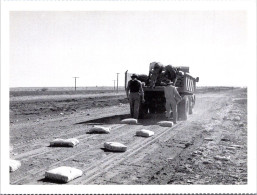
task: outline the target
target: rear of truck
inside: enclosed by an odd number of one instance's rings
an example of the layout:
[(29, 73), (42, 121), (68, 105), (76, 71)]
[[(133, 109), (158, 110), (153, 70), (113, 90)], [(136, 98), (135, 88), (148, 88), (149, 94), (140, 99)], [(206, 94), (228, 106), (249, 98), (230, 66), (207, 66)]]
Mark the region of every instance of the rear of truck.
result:
[[(200, 79), (192, 77), (189, 73), (189, 67), (177, 67), (178, 70), (176, 74), (177, 78), (175, 85), (183, 100), (178, 103), (178, 116), (179, 120), (187, 120), (188, 115), (193, 113), (193, 108), (195, 104), (196, 99), (194, 94), (196, 89), (196, 83)], [(156, 113), (163, 113), (166, 111), (165, 107), (166, 101), (164, 91), (165, 84), (159, 85), (152, 87), (149, 83), (150, 76), (144, 75), (139, 75), (138, 80), (140, 80), (143, 84), (144, 95), (145, 103), (141, 102), (140, 107), (140, 112), (139, 117), (144, 118), (147, 114)], [(127, 87), (127, 83), (130, 79), (131, 74), (126, 71), (125, 76), (125, 88)], [(151, 72), (151, 66), (150, 69)]]

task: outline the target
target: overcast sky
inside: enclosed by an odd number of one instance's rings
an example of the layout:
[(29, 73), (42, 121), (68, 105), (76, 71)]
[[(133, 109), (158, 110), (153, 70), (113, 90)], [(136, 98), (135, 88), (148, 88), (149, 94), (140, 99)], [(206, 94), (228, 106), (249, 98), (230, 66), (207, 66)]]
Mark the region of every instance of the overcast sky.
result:
[(189, 66), (191, 75), (200, 77), (199, 86), (247, 86), (247, 74), (242, 73), (249, 66), (245, 62), (247, 51), (247, 20), (246, 13), (242, 11), (162, 11), (108, 12), (92, 11), (90, 12), (10, 12), (10, 87), (67, 87), (74, 86), (74, 76), (80, 77), (77, 81), (78, 87), (91, 86), (112, 86), (117, 72), (120, 73), (119, 78), (120, 85), (124, 85), (124, 74), (126, 70), (133, 73), (141, 73), (148, 74), (150, 62), (157, 61), (165, 65), (171, 64), (175, 66)]

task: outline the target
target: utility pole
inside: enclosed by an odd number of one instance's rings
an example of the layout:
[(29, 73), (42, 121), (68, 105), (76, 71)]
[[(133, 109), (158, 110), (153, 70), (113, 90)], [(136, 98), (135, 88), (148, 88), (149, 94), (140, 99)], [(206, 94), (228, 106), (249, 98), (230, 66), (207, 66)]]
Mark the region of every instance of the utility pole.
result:
[(76, 79), (80, 77), (72, 77), (75, 78), (75, 92), (76, 90)]
[(118, 75), (121, 73), (116, 73), (117, 75), (117, 94), (118, 92)]
[(114, 82), (114, 92), (115, 90), (115, 80), (113, 80)]

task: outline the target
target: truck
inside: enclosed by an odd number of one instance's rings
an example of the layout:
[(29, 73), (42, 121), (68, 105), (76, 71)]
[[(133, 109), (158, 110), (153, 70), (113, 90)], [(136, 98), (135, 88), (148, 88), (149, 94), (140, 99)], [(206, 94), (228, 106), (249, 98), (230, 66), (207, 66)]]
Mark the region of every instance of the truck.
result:
[[(165, 82), (165, 78), (161, 78), (165, 72), (165, 68), (169, 66), (173, 69), (176, 75), (175, 87), (176, 87), (182, 99), (178, 104), (177, 113), (178, 111), (178, 120), (187, 120), (188, 116), (193, 113), (193, 109), (196, 101), (195, 93), (196, 87), (196, 82), (199, 82), (199, 77), (195, 78), (189, 74), (189, 67), (183, 66), (172, 67), (171, 65), (166, 66), (161, 68), (160, 73), (157, 78), (153, 86), (153, 82), (151, 80), (151, 76), (153, 75), (154, 67), (157, 63), (153, 62), (154, 63), (150, 63), (149, 71), (149, 75), (138, 75), (138, 78), (142, 83), (144, 93), (144, 97), (145, 101), (143, 103), (141, 98), (139, 113), (139, 118), (145, 118), (148, 114), (161, 113), (165, 113), (166, 110), (165, 105), (166, 102), (164, 92), (164, 88), (167, 84)], [(125, 73), (125, 90), (126, 90), (128, 82), (131, 78), (130, 77), (132, 74), (127, 71)]]

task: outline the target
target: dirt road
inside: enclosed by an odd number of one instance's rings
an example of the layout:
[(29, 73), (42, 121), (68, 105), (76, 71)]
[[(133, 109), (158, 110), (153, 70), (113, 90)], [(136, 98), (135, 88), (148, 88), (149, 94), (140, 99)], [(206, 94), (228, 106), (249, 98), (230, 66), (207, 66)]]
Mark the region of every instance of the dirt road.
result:
[[(58, 102), (52, 100), (32, 102), (25, 100), (21, 102), (10, 101), (10, 131), (11, 157), (21, 161), (22, 165), (20, 169), (10, 174), (10, 184), (57, 184), (44, 179), (44, 173), (49, 169), (64, 165), (75, 167), (83, 171), (82, 177), (76, 179), (65, 185), (74, 184), (247, 184), (247, 90), (238, 88), (222, 90), (213, 92), (210, 90), (197, 94), (197, 103), (194, 108), (194, 112), (187, 121), (181, 121), (172, 128), (157, 126), (157, 122), (164, 119), (164, 114), (152, 115), (145, 119), (141, 119), (137, 125), (127, 125), (119, 123), (121, 119), (128, 117), (129, 108), (124, 95), (116, 96), (94, 97), (91, 101), (90, 106), (86, 107), (85, 99), (63, 100)], [(81, 143), (73, 148), (48, 147), (53, 138), (77, 138)], [(103, 150), (103, 144), (107, 141), (117, 141), (127, 145), (128, 149), (125, 153), (114, 153)], [(111, 127), (111, 133), (98, 135), (85, 133), (95, 124)], [(143, 128), (155, 131), (155, 136), (148, 138), (134, 136), (136, 131)], [(48, 108), (51, 103), (52, 107)], [(50, 110), (57, 107), (58, 109)]]

